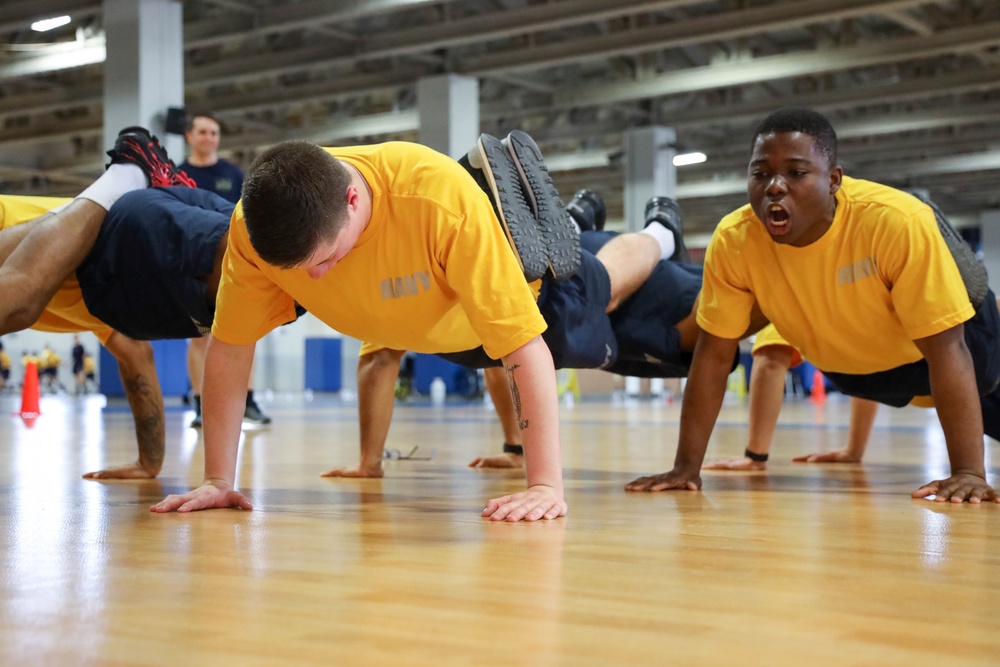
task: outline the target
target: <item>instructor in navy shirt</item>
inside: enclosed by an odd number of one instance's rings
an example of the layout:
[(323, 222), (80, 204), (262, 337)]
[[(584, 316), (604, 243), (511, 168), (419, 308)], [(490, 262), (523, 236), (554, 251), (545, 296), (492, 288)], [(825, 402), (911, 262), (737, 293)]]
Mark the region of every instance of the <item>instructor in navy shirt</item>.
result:
[(187, 160), (179, 167), (197, 183), (199, 189), (210, 190), (235, 204), (241, 196), (243, 173), (236, 165), (218, 156), (218, 151), (220, 140), (220, 125), (211, 115), (200, 113), (192, 116), (188, 121), (185, 136), (191, 151)]

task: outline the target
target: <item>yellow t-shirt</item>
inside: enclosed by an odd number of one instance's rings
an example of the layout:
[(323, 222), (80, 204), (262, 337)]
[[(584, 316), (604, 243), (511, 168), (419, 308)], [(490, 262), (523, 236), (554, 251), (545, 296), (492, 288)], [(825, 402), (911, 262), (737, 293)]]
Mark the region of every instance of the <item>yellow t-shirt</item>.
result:
[(871, 182), (845, 177), (837, 196), (837, 210), (831, 227), (818, 241), (801, 248), (774, 243), (748, 204), (722, 219), (707, 249), (703, 284), (697, 320), (706, 331), (723, 338), (737, 338), (747, 329), (754, 300), (791, 345), (821, 370), (862, 375), (887, 370), (923, 358), (912, 340), (937, 334), (970, 319), (975, 314), (957, 268), (945, 244), (929, 207), (906, 193)]
[(263, 263), (250, 244), (240, 204), (234, 211), (212, 335), (229, 344), (251, 344), (275, 327), (293, 320), (295, 301), (335, 330), (378, 347), (436, 353), (464, 351), (482, 345), (491, 357), (498, 358), (516, 350), (545, 330), (545, 323), (488, 199), (460, 164), (426, 147), (400, 141), (385, 144), (326, 150), (357, 168), (370, 186), (373, 198), (372, 217), (352, 250), (319, 280), (312, 280), (303, 269), (282, 270)]
[[(40, 317), (30, 328), (38, 330), (59, 333), (76, 333), (84, 331), (93, 331), (102, 343), (106, 343), (113, 330), (103, 322), (89, 313), (84, 301), (74, 272), (67, 278), (53, 297)], [(47, 212), (73, 200), (64, 198), (0, 195), (0, 228), (7, 229), (34, 220)]]
[(788, 343), (773, 324), (768, 324), (755, 335), (751, 353), (752, 355), (756, 355), (759, 350), (767, 347), (774, 346), (789, 347), (792, 351), (792, 362), (790, 367), (794, 368), (802, 363), (802, 357), (798, 350)]
[(11, 361), (9, 355), (4, 351), (0, 351), (0, 370), (10, 370), (11, 365)]

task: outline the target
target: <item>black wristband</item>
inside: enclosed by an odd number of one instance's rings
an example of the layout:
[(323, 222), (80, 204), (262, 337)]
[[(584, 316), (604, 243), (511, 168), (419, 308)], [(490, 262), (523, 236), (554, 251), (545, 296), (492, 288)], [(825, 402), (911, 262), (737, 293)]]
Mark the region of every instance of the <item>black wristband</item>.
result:
[(767, 461), (769, 457), (768, 453), (759, 454), (751, 451), (749, 448), (746, 448), (744, 453), (745, 457), (753, 461), (762, 463)]
[(511, 444), (504, 442), (503, 447), (503, 453), (508, 454), (514, 454), (523, 456), (523, 446)]

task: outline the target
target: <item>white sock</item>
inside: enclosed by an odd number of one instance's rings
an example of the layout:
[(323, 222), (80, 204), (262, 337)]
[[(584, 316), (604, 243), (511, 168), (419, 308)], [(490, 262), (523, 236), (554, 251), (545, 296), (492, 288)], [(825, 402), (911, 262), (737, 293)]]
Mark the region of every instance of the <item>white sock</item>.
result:
[(76, 197), (87, 199), (99, 205), (107, 211), (123, 195), (134, 190), (145, 189), (149, 185), (144, 171), (137, 165), (116, 163), (109, 166), (103, 175)]
[(639, 233), (647, 234), (655, 239), (660, 247), (661, 252), (660, 259), (667, 259), (673, 255), (676, 247), (673, 233), (659, 222), (652, 222), (643, 229)]

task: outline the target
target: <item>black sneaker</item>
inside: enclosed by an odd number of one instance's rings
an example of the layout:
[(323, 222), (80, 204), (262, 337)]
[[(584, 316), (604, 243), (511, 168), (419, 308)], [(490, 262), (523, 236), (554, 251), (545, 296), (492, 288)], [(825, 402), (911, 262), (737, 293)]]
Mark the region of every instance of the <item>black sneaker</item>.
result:
[(500, 140), (488, 134), (482, 134), (474, 147), (467, 156), (468, 166), (480, 173), (472, 172), (474, 177), (489, 194), (495, 210), (527, 280), (531, 282), (543, 278), (548, 268), (548, 258), (542, 231), (525, 198), (516, 166)]
[(197, 186), (193, 179), (176, 167), (175, 163), (171, 160), (157, 138), (144, 128), (136, 126), (124, 128), (119, 134), (112, 149), (106, 152), (111, 159), (110, 164), (136, 164), (144, 171), (151, 187), (176, 186), (196, 188)]
[(582, 231), (603, 231), (606, 219), (606, 209), (604, 200), (601, 196), (589, 189), (580, 189), (565, 207), (567, 212), (578, 225)]
[(579, 236), (551, 178), (538, 145), (526, 132), (515, 130), (508, 134), (504, 142), (517, 167), (523, 189), (544, 237), (549, 267), (556, 280), (565, 280), (575, 274), (581, 263)]
[(263, 413), (255, 401), (251, 400), (246, 403), (246, 405), (243, 420), (249, 422), (256, 424), (268, 424), (272, 422), (271, 418)]
[(682, 218), (679, 204), (675, 199), (663, 196), (654, 196), (647, 203), (645, 210), (645, 227), (654, 222), (659, 222), (673, 234), (675, 243), (675, 250), (668, 260), (686, 263), (690, 262), (690, 255), (684, 243), (681, 230)]

